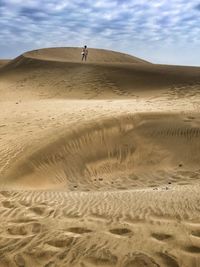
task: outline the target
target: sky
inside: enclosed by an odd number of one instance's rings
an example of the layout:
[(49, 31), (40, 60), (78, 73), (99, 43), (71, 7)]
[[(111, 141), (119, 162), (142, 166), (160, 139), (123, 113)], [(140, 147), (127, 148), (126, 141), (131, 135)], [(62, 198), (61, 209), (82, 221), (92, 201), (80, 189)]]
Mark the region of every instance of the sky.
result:
[(145, 59), (154, 63), (165, 64), (188, 65), (200, 66), (200, 0), (106, 0), (16, 0), (0, 0), (0, 58), (13, 58), (26, 51), (47, 47), (80, 47), (87, 44), (89, 47), (109, 49), (126, 53)]

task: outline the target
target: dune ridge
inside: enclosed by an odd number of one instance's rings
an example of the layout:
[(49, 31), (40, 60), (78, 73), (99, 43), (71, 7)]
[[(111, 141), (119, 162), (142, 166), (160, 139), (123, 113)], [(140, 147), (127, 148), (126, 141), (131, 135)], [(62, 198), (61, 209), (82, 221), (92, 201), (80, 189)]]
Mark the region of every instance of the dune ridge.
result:
[[(6, 65), (6, 70), (16, 68), (20, 66), (32, 65), (35, 63), (36, 67), (40, 62), (45, 62), (45, 61), (49, 62), (66, 63), (81, 63), (81, 48), (77, 48), (73, 47), (69, 48), (61, 47), (59, 48), (48, 48), (30, 51), (23, 54), (8, 62), (3, 60), (0, 62), (5, 63), (10, 63)], [(107, 63), (112, 64), (110, 63), (118, 64), (122, 63), (143, 64), (141, 63), (152, 64), (148, 62), (139, 58), (122, 53), (118, 52), (100, 49), (89, 48), (89, 55), (87, 60), (87, 64), (90, 63), (106, 64)]]
[[(45, 60), (49, 60), (61, 62), (66, 61), (80, 62), (81, 48), (72, 47), (68, 48), (62, 47), (58, 48), (48, 48), (36, 50), (31, 51), (23, 54), (24, 57), (29, 58), (40, 59)], [(146, 63), (150, 64), (149, 62), (141, 59), (137, 57), (122, 53), (110, 50), (91, 48), (89, 48), (89, 53), (88, 57), (87, 62), (92, 63), (90, 62), (107, 63), (138, 63), (136, 64), (142, 63)]]
[[(126, 57), (122, 63), (114, 62), (115, 57), (112, 53), (117, 53), (108, 51), (106, 55), (111, 53), (109, 64), (99, 61), (95, 61), (95, 63), (85, 63), (74, 61), (68, 62), (54, 61), (46, 55), (52, 54), (50, 49), (47, 54), (42, 50), (37, 57), (29, 56), (29, 53), (22, 55), (6, 64), (0, 71), (0, 75), (3, 86), (1, 86), (1, 92), (4, 96), (4, 99), (12, 100), (13, 99), (45, 99), (47, 98), (58, 99), (121, 99), (134, 98), (142, 96), (149, 96), (153, 90), (155, 97), (164, 94), (169, 90), (172, 95), (177, 93), (180, 97), (184, 89), (188, 93), (194, 94), (198, 89), (200, 85), (200, 68), (194, 67), (171, 66), (142, 63), (127, 63)], [(52, 50), (59, 51), (58, 48)], [(124, 57), (120, 54), (120, 58)]]
[(200, 147), (200, 68), (160, 65), (153, 64), (125, 54), (91, 48), (87, 64), (80, 62), (80, 48), (52, 48), (28, 52), (5, 64), (0, 69), (0, 93), (1, 97), (0, 132), (0, 266), (7, 267), (62, 267), (112, 267), (181, 267), (200, 266), (200, 215), (199, 211)]

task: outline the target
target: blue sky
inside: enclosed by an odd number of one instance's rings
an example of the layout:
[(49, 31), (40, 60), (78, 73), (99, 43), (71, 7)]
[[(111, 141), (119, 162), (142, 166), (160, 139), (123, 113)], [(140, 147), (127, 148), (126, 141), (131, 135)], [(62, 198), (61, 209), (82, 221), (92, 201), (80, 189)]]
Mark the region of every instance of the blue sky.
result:
[(186, 65), (200, 65), (200, 0), (134, 0), (55, 0), (0, 0), (0, 58), (12, 58), (26, 51), (45, 47), (64, 46), (81, 46), (85, 44), (91, 47), (110, 49), (120, 51), (134, 55), (156, 63), (160, 63)]

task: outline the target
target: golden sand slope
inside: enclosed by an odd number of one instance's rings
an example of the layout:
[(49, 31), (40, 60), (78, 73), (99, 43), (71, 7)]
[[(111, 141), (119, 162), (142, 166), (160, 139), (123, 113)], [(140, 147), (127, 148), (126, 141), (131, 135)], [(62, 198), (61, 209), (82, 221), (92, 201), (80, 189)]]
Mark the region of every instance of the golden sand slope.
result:
[[(21, 100), (36, 99), (45, 99), (49, 98), (58, 99), (120, 99), (135, 98), (141, 96), (151, 96), (152, 92), (154, 96), (169, 92), (169, 96), (176, 94), (178, 96), (189, 94), (194, 94), (199, 87), (200, 83), (200, 68), (194, 67), (187, 67), (158, 65), (143, 63), (129, 56), (123, 58), (123, 54), (112, 52), (102, 52), (102, 58), (108, 58), (111, 63), (105, 63), (99, 60), (99, 56), (94, 56), (94, 63), (81, 63), (80, 61), (68, 62), (55, 61), (49, 56), (51, 49), (45, 49), (38, 52), (38, 56), (33, 57), (35, 52), (29, 52), (19, 57), (12, 61), (0, 70), (1, 84), (2, 84), (0, 93), (4, 95), (4, 99), (10, 100), (15, 99)], [(52, 49), (52, 54), (66, 55), (66, 50)], [(101, 55), (101, 50), (94, 50), (94, 54)], [(73, 50), (69, 49), (69, 55), (71, 55)], [(88, 59), (93, 60), (92, 54)], [(64, 56), (65, 61), (70, 57)], [(79, 53), (74, 55), (80, 57)]]
[[(54, 131), (54, 140), (51, 140), (51, 131), (46, 136), (47, 141), (42, 143), (39, 148), (32, 149), (14, 163), (4, 172), (3, 176), (5, 183), (10, 188), (18, 187), (21, 188), (33, 189), (34, 187), (44, 189), (55, 188), (69, 190), (79, 190), (83, 191), (100, 190), (130, 189), (159, 186), (172, 181), (178, 184), (187, 183), (188, 173), (198, 170), (200, 162), (200, 138), (199, 117), (190, 119), (184, 116), (173, 114), (159, 114), (141, 114), (124, 116), (119, 116), (90, 122), (88, 126), (78, 126), (73, 129), (63, 129), (58, 133)], [(200, 177), (197, 175), (194, 182)], [(180, 182), (179, 178), (181, 174), (182, 178)]]
[[(67, 62), (71, 61), (74, 62), (80, 62), (81, 54), (81, 48), (68, 48), (62, 47), (64, 48), (48, 48), (37, 50), (31, 51), (24, 54), (21, 57), (36, 59), (46, 60), (50, 61)], [(105, 63), (150, 63), (146, 61), (136, 57), (126, 54), (118, 52), (105, 50), (103, 49), (97, 49), (89, 48), (89, 53), (88, 57), (87, 62), (92, 63), (92, 62)]]
[(10, 62), (10, 60), (5, 60), (7, 59), (3, 60), (0, 60), (0, 67), (2, 67), (6, 64)]
[(126, 55), (100, 50), (91, 50), (89, 63), (77, 62), (80, 55), (80, 49), (57, 49), (53, 48), (26, 53), (0, 69), (0, 93), (1, 97), (0, 130), (0, 266), (12, 267), (32, 266), (46, 267), (71, 266), (86, 267), (97, 266), (138, 267), (150, 266), (181, 267), (200, 266), (200, 227), (199, 198), (200, 160), (200, 68), (154, 65)]

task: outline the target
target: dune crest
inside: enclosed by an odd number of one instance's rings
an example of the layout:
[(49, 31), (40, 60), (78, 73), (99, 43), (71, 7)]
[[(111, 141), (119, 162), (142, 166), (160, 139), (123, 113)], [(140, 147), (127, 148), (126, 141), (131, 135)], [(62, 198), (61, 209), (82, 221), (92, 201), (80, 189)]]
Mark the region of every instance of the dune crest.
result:
[(0, 69), (0, 76), (2, 85), (0, 89), (4, 96), (3, 100), (12, 100), (16, 99), (27, 100), (50, 99), (123, 99), (141, 97), (149, 97), (153, 93), (154, 96), (159, 96), (166, 95), (171, 98), (176, 97), (183, 97), (189, 94), (195, 96), (200, 85), (200, 68), (194, 67), (172, 66), (151, 64), (130, 56), (115, 52), (96, 49), (92, 50), (87, 63), (81, 61), (79, 48), (54, 48), (50, 49), (44, 49), (28, 52), (11, 61)]
[[(71, 47), (72, 48), (68, 48), (62, 47), (64, 48), (48, 48), (31, 51), (24, 54), (22, 55), (27, 58), (31, 58), (45, 60), (57, 61), (61, 62), (65, 61), (80, 62), (81, 54), (81, 48)], [(150, 63), (146, 61), (141, 59), (127, 54), (109, 50), (101, 49), (88, 48), (89, 52), (88, 58), (87, 62), (91, 63), (95, 62), (102, 63), (135, 63), (139, 64), (144, 63)]]

